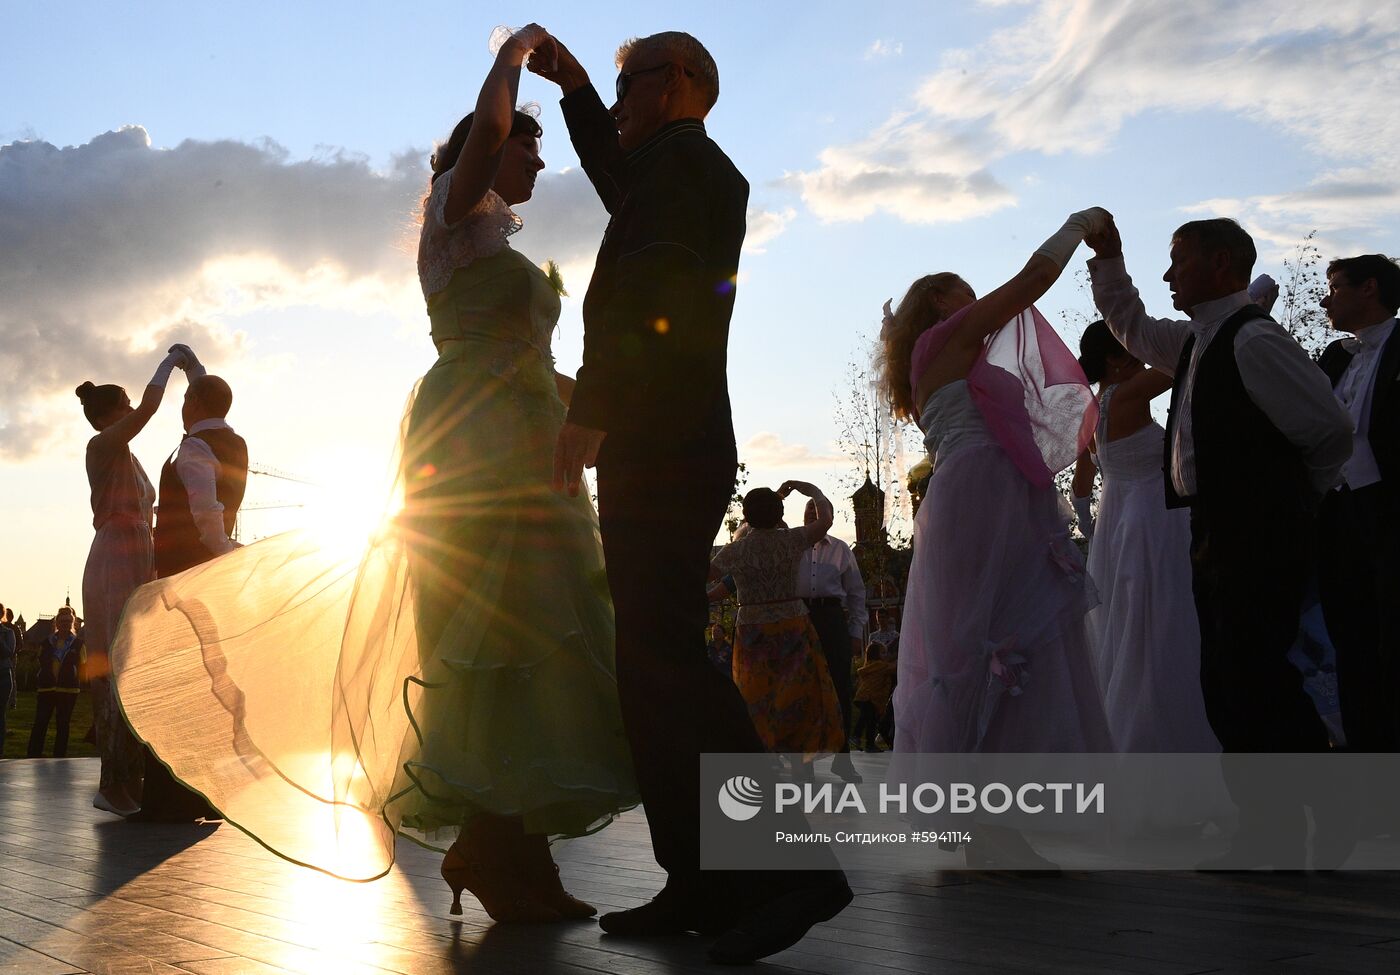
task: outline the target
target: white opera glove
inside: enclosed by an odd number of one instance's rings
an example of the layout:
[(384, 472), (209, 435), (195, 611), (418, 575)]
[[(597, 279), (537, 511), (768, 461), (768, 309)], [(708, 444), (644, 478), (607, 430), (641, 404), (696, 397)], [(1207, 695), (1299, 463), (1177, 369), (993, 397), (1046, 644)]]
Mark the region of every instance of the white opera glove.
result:
[(184, 362), (184, 354), (180, 352), (171, 352), (165, 357), (157, 368), (148, 385), (165, 388), (174, 369)]
[(1091, 498), (1074, 496), (1071, 500), (1081, 532), (1086, 540), (1092, 540), (1095, 526), (1093, 516), (1091, 512)]
[(1279, 295), (1279, 285), (1269, 274), (1261, 274), (1248, 285), (1248, 293), (1251, 300), (1262, 308), (1266, 313), (1270, 312)]
[(1071, 214), (1060, 230), (1047, 239), (1034, 253), (1049, 259), (1062, 269), (1067, 265), (1075, 250), (1085, 237), (1104, 228), (1111, 217), (1107, 211), (1097, 206)]
[(198, 359), (192, 348), (185, 344), (179, 343), (167, 350), (171, 353), (181, 353), (184, 357), (184, 362), (181, 367), (186, 373), (188, 380), (193, 380), (207, 375), (207, 370)]

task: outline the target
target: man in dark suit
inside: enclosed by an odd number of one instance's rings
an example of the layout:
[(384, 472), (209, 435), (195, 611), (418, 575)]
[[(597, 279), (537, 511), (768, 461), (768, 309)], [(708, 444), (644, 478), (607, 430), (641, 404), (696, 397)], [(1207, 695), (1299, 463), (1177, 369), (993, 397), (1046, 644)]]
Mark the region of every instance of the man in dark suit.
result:
[(707, 133), (703, 120), (719, 96), (718, 68), (707, 50), (689, 34), (668, 32), (629, 41), (617, 52), (616, 103), (607, 109), (577, 61), (563, 45), (549, 65), (530, 61), (530, 70), (560, 84), (564, 116), (580, 162), (611, 217), (584, 302), (584, 357), (555, 456), (555, 488), (577, 493), (583, 468), (596, 466), (599, 518), (617, 624), (617, 673), (620, 702), (657, 861), (669, 874), (665, 887), (649, 905), (604, 916), (600, 923), (609, 933), (637, 935), (699, 930), (725, 932), (711, 950), (717, 961), (748, 961), (783, 949), (850, 902), (850, 890), (837, 870), (803, 877), (699, 871), (699, 761), (701, 753), (764, 751), (736, 686), (709, 664), (703, 635), (709, 618), (705, 593), (710, 552), (732, 494), (737, 461), (727, 384), (727, 342), (746, 221), (748, 183)]
[[(156, 574), (163, 579), (230, 552), (239, 545), (231, 537), (246, 486), (248, 463), (247, 444), (225, 420), (232, 404), (232, 391), (222, 378), (207, 374), (187, 346), (176, 346), (186, 352), (190, 382), (181, 410), (186, 435), (162, 468), (158, 489), (158, 504), (153, 534)], [(149, 747), (145, 748), (145, 772), (140, 811), (128, 818), (139, 821), (180, 822), (217, 818), (219, 814), (200, 795), (180, 784)]]
[(1349, 750), (1390, 753), (1400, 749), (1400, 622), (1396, 609), (1400, 591), (1400, 390), (1400, 341), (1396, 334), (1396, 312), (1400, 305), (1400, 267), (1383, 255), (1373, 254), (1331, 261), (1327, 270), (1328, 292), (1321, 302), (1334, 328), (1354, 335), (1330, 344), (1319, 362), (1354, 424), (1353, 453), (1342, 472), (1343, 482), (1325, 496), (1320, 515), (1319, 588), (1328, 631), (1337, 649), (1337, 672), (1342, 722)]

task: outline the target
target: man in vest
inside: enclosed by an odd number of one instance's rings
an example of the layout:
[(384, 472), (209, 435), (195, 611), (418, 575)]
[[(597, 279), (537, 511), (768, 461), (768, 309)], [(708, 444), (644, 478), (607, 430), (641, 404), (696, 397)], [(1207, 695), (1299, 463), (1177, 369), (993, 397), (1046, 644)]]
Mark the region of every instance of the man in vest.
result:
[(1319, 586), (1327, 629), (1337, 648), (1337, 673), (1343, 725), (1348, 747), (1355, 752), (1400, 752), (1400, 614), (1396, 610), (1396, 595), (1400, 590), (1400, 394), (1400, 341), (1395, 315), (1400, 304), (1400, 266), (1382, 254), (1371, 254), (1331, 261), (1327, 268), (1328, 291), (1321, 302), (1334, 329), (1354, 335), (1329, 344), (1319, 363), (1333, 385), (1338, 400), (1351, 416), (1355, 430), (1352, 456), (1343, 469), (1341, 483), (1327, 495), (1321, 508)]
[[(1165, 483), (1168, 506), (1191, 508), (1193, 587), (1201, 630), (1201, 679), (1207, 716), (1225, 752), (1310, 752), (1328, 748), (1328, 734), (1287, 654), (1294, 642), (1315, 555), (1315, 514), (1320, 500), (1335, 484), (1352, 450), (1351, 421), (1308, 354), (1251, 300), (1247, 290), (1256, 254), (1252, 238), (1232, 219), (1190, 221), (1173, 234), (1166, 280), (1186, 321), (1150, 318), (1123, 264), (1121, 240), (1114, 224), (1086, 239), (1097, 255), (1089, 263), (1095, 303), (1117, 339), (1136, 357), (1175, 376), (1166, 436)], [(1307, 829), (1301, 787), (1244, 774), (1237, 759), (1222, 763), (1233, 797), (1241, 809), (1240, 830), (1230, 854), (1208, 867), (1280, 866), (1301, 859)]]
[[(225, 380), (207, 373), (187, 347), (181, 346), (188, 358), (189, 385), (181, 410), (186, 436), (161, 470), (154, 538), (156, 576), (166, 578), (231, 551), (239, 545), (230, 538), (245, 491), (248, 462), (247, 445), (225, 420), (232, 403), (232, 393)], [(140, 811), (128, 819), (167, 822), (219, 817), (201, 796), (178, 783), (148, 747)]]
[(168, 577), (233, 550), (238, 544), (230, 540), (247, 479), (248, 453), (245, 441), (236, 434), (225, 418), (232, 402), (232, 392), (222, 378), (206, 374), (196, 361), (189, 369), (190, 381), (181, 412), (187, 436), (163, 466), (160, 477), (157, 515), (154, 530), (155, 564), (158, 577)]

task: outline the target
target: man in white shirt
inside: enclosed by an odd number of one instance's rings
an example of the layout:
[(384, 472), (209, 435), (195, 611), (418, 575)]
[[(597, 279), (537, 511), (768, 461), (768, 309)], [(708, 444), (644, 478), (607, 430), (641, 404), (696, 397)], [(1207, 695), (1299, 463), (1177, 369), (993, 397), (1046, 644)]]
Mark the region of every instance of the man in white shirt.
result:
[[(186, 371), (191, 380), (181, 409), (186, 435), (161, 470), (154, 540), (156, 573), (162, 579), (232, 551), (238, 544), (230, 539), (246, 486), (248, 462), (247, 444), (225, 420), (232, 404), (232, 391), (223, 379), (207, 374), (188, 346), (178, 346), (187, 355)], [(199, 795), (174, 779), (148, 746), (145, 750), (145, 774), (140, 811), (128, 818), (141, 821), (182, 822), (218, 818), (219, 814)]]
[[(1188, 320), (1150, 318), (1124, 267), (1121, 242), (1114, 223), (1085, 238), (1097, 256), (1088, 262), (1096, 305), (1116, 338), (1136, 357), (1175, 376), (1165, 447), (1167, 505), (1191, 507), (1193, 587), (1201, 630), (1201, 682), (1208, 718), (1225, 752), (1301, 752), (1327, 749), (1328, 734), (1303, 686), (1302, 675), (1286, 658), (1297, 634), (1302, 605), (1314, 566), (1317, 504), (1338, 478), (1351, 452), (1351, 422), (1303, 349), (1250, 300), (1247, 290), (1256, 254), (1251, 237), (1231, 219), (1187, 222), (1173, 236), (1165, 280), (1171, 287), (1175, 307), (1189, 315)], [(1257, 866), (1300, 859), (1307, 828), (1300, 785), (1264, 788), (1231, 771), (1239, 766), (1226, 763), (1227, 782), (1242, 813), (1235, 847), (1217, 866)]]
[[(867, 620), (864, 583), (853, 553), (844, 541), (828, 535), (808, 550), (799, 566), (797, 592), (807, 605), (810, 618), (817, 633), (840, 704), (844, 730), (842, 751), (833, 758), (832, 771), (846, 781), (859, 783), (861, 779), (850, 759), (848, 742), (853, 694), (851, 674), (852, 658), (863, 653), (863, 638)], [(809, 500), (804, 513), (804, 524), (811, 524), (817, 520), (815, 504)]]
[(869, 634), (868, 640), (872, 643), (878, 642), (888, 647), (895, 643), (899, 638), (899, 632), (891, 616), (884, 610), (877, 610), (876, 615), (877, 629)]
[(1396, 312), (1400, 305), (1400, 267), (1383, 255), (1375, 254), (1331, 261), (1327, 270), (1328, 292), (1321, 302), (1334, 328), (1355, 336), (1333, 342), (1319, 362), (1354, 427), (1352, 454), (1342, 470), (1342, 482), (1323, 499), (1319, 528), (1319, 590), (1328, 631), (1337, 649), (1337, 676), (1343, 726), (1348, 748), (1359, 752), (1395, 752), (1400, 748), (1400, 620), (1395, 609), (1400, 588), (1400, 398), (1395, 387), (1400, 379), (1400, 339), (1396, 339)]
[(161, 471), (157, 515), (154, 533), (157, 576), (164, 578), (233, 550), (238, 545), (230, 538), (246, 486), (248, 459), (246, 442), (235, 433), (225, 418), (233, 400), (231, 390), (222, 378), (205, 374), (196, 361), (190, 368), (190, 382), (181, 412), (187, 434)]

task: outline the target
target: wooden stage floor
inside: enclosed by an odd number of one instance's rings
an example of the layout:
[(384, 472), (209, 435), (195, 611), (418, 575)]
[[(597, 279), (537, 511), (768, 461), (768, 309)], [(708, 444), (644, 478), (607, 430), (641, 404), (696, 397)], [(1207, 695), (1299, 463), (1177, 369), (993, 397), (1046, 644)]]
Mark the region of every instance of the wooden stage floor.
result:
[[(462, 919), (451, 918), (435, 855), (401, 842), (399, 864), (389, 876), (372, 884), (346, 884), (278, 860), (233, 827), (127, 824), (90, 807), (98, 760), (0, 760), (0, 973), (197, 973), (201, 975), (271, 975), (275, 973), (620, 973), (715, 972), (698, 937), (628, 940), (606, 937), (592, 921), (539, 927), (495, 927), (466, 894)], [(910, 972), (955, 975), (1022, 973), (1185, 975), (1189, 973), (1287, 973), (1291, 975), (1400, 974), (1400, 874), (1342, 873), (1327, 875), (1101, 873), (1031, 880), (993, 873), (941, 872), (914, 881), (879, 875), (852, 876), (857, 899), (846, 912), (754, 970), (875, 975)], [(641, 813), (633, 812), (600, 834), (569, 844), (558, 856), (568, 888), (606, 910), (637, 905), (660, 884)]]

